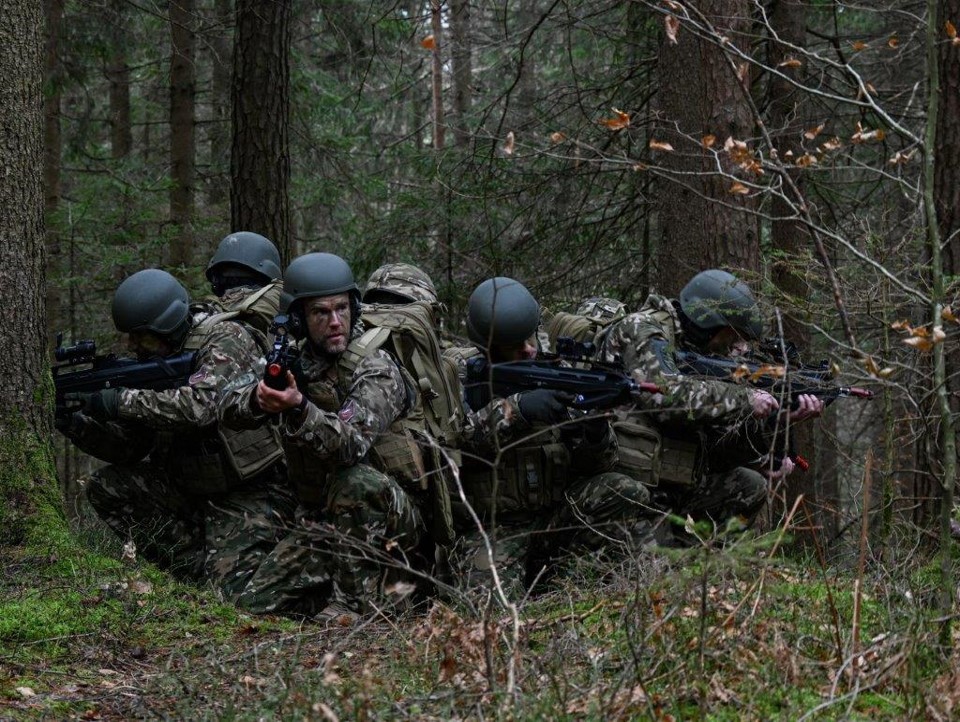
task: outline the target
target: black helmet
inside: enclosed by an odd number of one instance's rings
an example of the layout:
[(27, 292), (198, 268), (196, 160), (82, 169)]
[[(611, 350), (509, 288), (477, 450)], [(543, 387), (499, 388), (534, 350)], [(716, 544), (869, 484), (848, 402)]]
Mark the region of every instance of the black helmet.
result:
[(188, 291), (170, 274), (160, 269), (146, 269), (133, 274), (122, 282), (115, 291), (112, 306), (112, 317), (117, 330), (127, 333), (142, 331), (149, 331), (167, 339), (175, 341), (182, 339), (190, 325)]
[(213, 286), (214, 293), (221, 295), (231, 287), (253, 283), (261, 285), (281, 276), (281, 260), (277, 248), (268, 238), (253, 232), (242, 231), (232, 233), (221, 240), (206, 270), (206, 276)]
[(467, 330), (470, 341), (485, 348), (491, 345), (511, 345), (521, 343), (536, 333), (540, 320), (540, 306), (526, 287), (518, 281), (505, 277), (494, 277), (483, 282), (474, 290), (468, 301)]
[(281, 307), (285, 306), (289, 308), (289, 312), (298, 316), (301, 329), (306, 329), (306, 324), (302, 314), (302, 299), (329, 296), (345, 293), (349, 294), (351, 302), (351, 326), (356, 323), (360, 314), (360, 293), (349, 265), (340, 257), (334, 254), (317, 252), (303, 255), (293, 260), (287, 268), (283, 278), (283, 290), (281, 298)]
[(709, 269), (699, 273), (690, 280), (682, 290), (679, 299), (681, 309), (690, 322), (700, 330), (711, 331), (729, 326), (748, 338), (759, 339), (763, 334), (763, 324), (760, 312), (755, 298), (747, 285), (728, 272), (716, 269)]
[(424, 301), (435, 305), (438, 301), (436, 289), (429, 275), (421, 269), (413, 265), (404, 263), (388, 263), (375, 270), (368, 279), (363, 295), (363, 301), (367, 303), (408, 303), (418, 301)]

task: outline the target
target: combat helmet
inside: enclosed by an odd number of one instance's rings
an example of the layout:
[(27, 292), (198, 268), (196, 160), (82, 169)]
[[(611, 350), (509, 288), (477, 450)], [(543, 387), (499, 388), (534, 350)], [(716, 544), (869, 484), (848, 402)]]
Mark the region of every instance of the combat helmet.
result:
[(439, 303), (435, 287), (428, 274), (414, 265), (403, 263), (389, 263), (379, 267), (369, 276), (362, 299), (365, 303), (382, 303), (393, 304), (425, 301), (431, 304)]
[(575, 314), (605, 324), (623, 318), (627, 312), (626, 304), (614, 298), (602, 297), (597, 296), (584, 299), (576, 310)]
[(695, 327), (702, 331), (713, 331), (729, 325), (746, 338), (759, 339), (763, 333), (763, 321), (755, 298), (747, 285), (728, 272), (716, 269), (709, 269), (699, 273), (691, 279), (681, 291), (679, 301), (682, 312)]
[(473, 343), (485, 348), (491, 345), (512, 345), (524, 342), (536, 333), (540, 320), (540, 306), (526, 287), (517, 280), (506, 277), (494, 277), (479, 284), (469, 298), (466, 324), (468, 336)]
[(171, 274), (159, 269), (144, 269), (126, 278), (116, 289), (112, 304), (112, 318), (118, 331), (126, 333), (148, 331), (175, 342), (181, 341), (190, 327), (189, 296), (186, 290)]
[(240, 285), (262, 285), (282, 276), (280, 254), (273, 242), (259, 234), (246, 231), (238, 231), (230, 234), (222, 239), (206, 270), (206, 277), (210, 281), (215, 294), (221, 296), (230, 288)]
[(352, 271), (344, 259), (332, 253), (315, 252), (300, 256), (291, 262), (283, 276), (283, 290), (281, 298), (281, 308), (286, 307), (290, 313), (299, 319), (299, 333), (305, 332), (306, 324), (303, 315), (303, 299), (330, 296), (345, 293), (349, 295), (351, 304), (351, 326), (357, 322), (360, 314), (360, 292), (355, 282)]

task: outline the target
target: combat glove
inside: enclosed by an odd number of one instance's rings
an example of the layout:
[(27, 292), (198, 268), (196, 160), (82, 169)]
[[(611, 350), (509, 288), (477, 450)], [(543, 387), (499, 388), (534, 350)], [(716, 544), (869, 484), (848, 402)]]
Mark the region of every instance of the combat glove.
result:
[(529, 423), (539, 422), (549, 424), (556, 424), (570, 419), (568, 406), (572, 404), (574, 398), (572, 394), (565, 392), (546, 389), (538, 389), (519, 394), (518, 401), (519, 410), (522, 417)]
[(107, 421), (116, 420), (119, 416), (119, 401), (122, 388), (109, 388), (93, 393), (86, 393), (68, 394), (66, 398), (70, 401), (80, 401), (83, 414), (99, 421)]

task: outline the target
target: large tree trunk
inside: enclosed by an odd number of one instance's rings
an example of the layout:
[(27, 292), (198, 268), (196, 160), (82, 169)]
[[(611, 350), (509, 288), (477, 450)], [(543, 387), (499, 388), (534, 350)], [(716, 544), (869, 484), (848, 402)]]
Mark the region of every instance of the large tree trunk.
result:
[(127, 33), (127, 3), (123, 0), (111, 0), (107, 9), (107, 20), (109, 29), (109, 47), (106, 71), (109, 84), (109, 98), (112, 158), (118, 159), (127, 157), (132, 149), (132, 137), (130, 87), (130, 70), (127, 58), (127, 51), (130, 40)]
[(179, 231), (171, 249), (171, 263), (178, 266), (189, 266), (192, 260), (193, 246), (194, 189), (195, 169), (195, 95), (196, 89), (194, 20), (195, 0), (173, 0), (169, 6), (169, 17), (171, 32), (170, 95), (170, 128), (172, 185), (170, 191), (170, 217)]
[(214, 0), (214, 13), (217, 30), (211, 35), (212, 70), (210, 150), (211, 163), (210, 176), (207, 187), (207, 197), (210, 204), (215, 205), (228, 200), (229, 170), (223, 163), (229, 158), (230, 146), (230, 104), (232, 61), (232, 46), (230, 30), (233, 25), (233, 9), (231, 0)]
[[(742, 142), (752, 137), (754, 124), (741, 84), (749, 88), (749, 71), (743, 68), (741, 80), (717, 43), (722, 37), (744, 49), (748, 49), (751, 5), (747, 0), (703, 0), (696, 4), (715, 30), (714, 43), (697, 37), (687, 28), (681, 27), (674, 46), (665, 35), (661, 45), (659, 102), (662, 114), (656, 140), (670, 144), (675, 151), (657, 153), (654, 160), (676, 176), (668, 181), (661, 181), (659, 211), (662, 238), (670, 254), (662, 254), (658, 269), (660, 290), (668, 295), (676, 294), (694, 273), (712, 266), (754, 271), (759, 269), (759, 237), (757, 219), (749, 212), (757, 208), (754, 196), (731, 193), (734, 179), (716, 174), (717, 161), (725, 173), (744, 176), (731, 156), (721, 150), (728, 138)], [(715, 136), (715, 145), (708, 150), (701, 145), (706, 136)]]
[(57, 489), (53, 477), (50, 438), (51, 386), (46, 361), (44, 294), (44, 198), (42, 184), (44, 127), (42, 85), (44, 49), (43, 26), (43, 4), (38, 0), (0, 0), (0, 122), (5, 138), (0, 145), (0, 370), (6, 382), (0, 385), (0, 527), (0, 547), (31, 541), (31, 531), (42, 528), (34, 522), (41, 517), (50, 522), (49, 510), (56, 507)]
[(291, 0), (262, 3), (255, 0), (237, 0), (234, 51), (234, 72), (232, 97), (233, 119), (233, 141), (231, 157), (231, 229), (258, 232), (274, 241), (285, 264), (295, 254), (290, 229), (289, 193), (290, 171), (289, 134), (289, 63)]

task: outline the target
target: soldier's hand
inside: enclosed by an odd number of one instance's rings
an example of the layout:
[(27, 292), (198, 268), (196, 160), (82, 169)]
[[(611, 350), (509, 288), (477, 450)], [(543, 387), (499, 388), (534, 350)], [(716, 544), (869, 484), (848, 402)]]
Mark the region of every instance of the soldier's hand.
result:
[(765, 391), (754, 389), (749, 390), (752, 413), (754, 417), (762, 419), (766, 418), (779, 409), (779, 403), (775, 397), (769, 393)]
[(783, 479), (790, 475), (794, 470), (796, 465), (792, 459), (788, 456), (784, 456), (781, 461), (780, 467), (775, 470), (770, 469), (768, 466), (763, 469), (763, 474), (771, 481), (778, 481)]
[(78, 413), (69, 411), (63, 412), (58, 412), (55, 416), (55, 421), (54, 426), (60, 433), (69, 438), (73, 435), (80, 422), (78, 418)]
[(288, 386), (284, 389), (272, 389), (261, 380), (256, 387), (255, 398), (260, 409), (268, 414), (278, 414), (299, 407), (304, 400), (304, 396), (298, 389), (294, 375), (288, 370), (287, 375)]
[(789, 417), (791, 423), (797, 422), (820, 416), (825, 408), (825, 402), (821, 399), (814, 395), (806, 394), (800, 394), (797, 398), (798, 407), (791, 411)]
[(99, 421), (107, 421), (116, 420), (119, 416), (119, 407), (120, 395), (124, 389), (120, 388), (109, 388), (91, 393), (76, 393), (66, 394), (64, 398), (68, 404), (73, 403), (79, 403), (81, 409), (84, 414)]
[(570, 418), (568, 408), (573, 402), (574, 398), (572, 394), (565, 392), (546, 389), (537, 389), (537, 390), (520, 393), (518, 399), (519, 410), (524, 419), (530, 423), (539, 422), (550, 424), (560, 423)]

